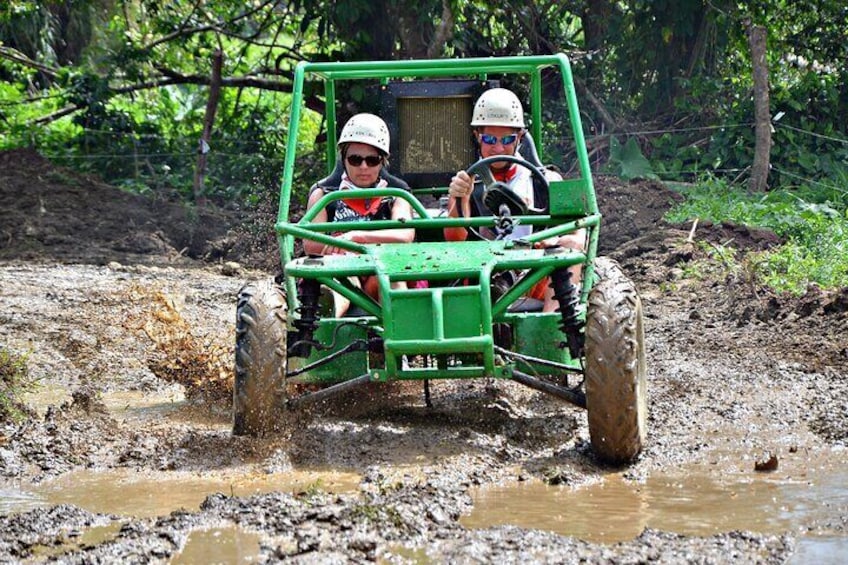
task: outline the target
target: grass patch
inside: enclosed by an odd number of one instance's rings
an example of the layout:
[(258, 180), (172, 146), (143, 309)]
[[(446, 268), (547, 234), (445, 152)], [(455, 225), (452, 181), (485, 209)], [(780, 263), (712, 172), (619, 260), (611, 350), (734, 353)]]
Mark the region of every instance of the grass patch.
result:
[(848, 287), (848, 193), (835, 190), (819, 191), (807, 188), (783, 189), (763, 194), (753, 194), (711, 177), (700, 184), (674, 187), (686, 200), (673, 208), (665, 216), (670, 222), (686, 222), (694, 218), (711, 221), (716, 223), (726, 221), (749, 226), (769, 229), (786, 240), (786, 244), (768, 251), (753, 253), (749, 263), (754, 266), (753, 275), (757, 282), (777, 290), (801, 295), (812, 282), (826, 289)]
[(351, 514), (352, 519), (356, 522), (369, 522), (377, 526), (388, 526), (400, 529), (404, 529), (406, 525), (401, 514), (396, 508), (386, 505), (363, 504), (353, 507)]
[(22, 394), (32, 389), (36, 381), (30, 377), (27, 362), (28, 354), (17, 354), (4, 347), (0, 346), (0, 422), (19, 421), (30, 414), (20, 398)]

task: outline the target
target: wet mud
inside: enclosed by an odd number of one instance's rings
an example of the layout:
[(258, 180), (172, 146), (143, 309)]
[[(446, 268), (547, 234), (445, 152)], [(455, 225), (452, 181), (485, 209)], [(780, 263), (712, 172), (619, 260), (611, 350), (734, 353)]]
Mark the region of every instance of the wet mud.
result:
[[(212, 375), (232, 350), (236, 293), (245, 280), (272, 275), (271, 271), (215, 260), (194, 260), (180, 254), (149, 252), (143, 261), (112, 253), (115, 239), (101, 231), (92, 257), (49, 255), (23, 232), (3, 228), (11, 244), (0, 256), (0, 346), (27, 355), (28, 372), (39, 384), (24, 397), (28, 416), (0, 422), (0, 562), (153, 562), (252, 561), (425, 563), (429, 562), (826, 563), (845, 555), (848, 534), (848, 493), (845, 486), (848, 379), (848, 293), (811, 288), (803, 297), (776, 296), (712, 262), (702, 248), (688, 241), (691, 226), (668, 226), (656, 220), (669, 196), (659, 187), (608, 182), (597, 187), (611, 226), (621, 226), (608, 250), (637, 284), (645, 307), (648, 355), (649, 439), (643, 454), (631, 466), (610, 469), (593, 458), (584, 411), (508, 381), (432, 382), (432, 407), (426, 406), (420, 384), (391, 385), (358, 391), (293, 423), (283, 435), (260, 439), (231, 436), (225, 375), (206, 384), (178, 379), (191, 369)], [(726, 242), (729, 231), (740, 253), (769, 244), (770, 237), (734, 226), (699, 226), (694, 241)], [(652, 204), (628, 214), (628, 201)], [(16, 240), (27, 253), (15, 255)]]

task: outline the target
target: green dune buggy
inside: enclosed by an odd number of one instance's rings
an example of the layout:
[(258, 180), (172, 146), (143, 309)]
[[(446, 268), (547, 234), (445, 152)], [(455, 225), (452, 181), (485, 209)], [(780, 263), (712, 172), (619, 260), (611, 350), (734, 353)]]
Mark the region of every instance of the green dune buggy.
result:
[[(279, 427), (294, 410), (370, 382), (421, 380), (429, 403), (429, 381), (441, 379), (509, 379), (587, 409), (592, 450), (603, 461), (615, 464), (630, 462), (642, 451), (646, 436), (646, 368), (642, 306), (636, 289), (613, 260), (596, 256), (600, 220), (569, 62), (564, 54), (550, 56), (299, 64), (296, 69), (276, 232), (283, 270), (282, 278), (246, 284), (238, 295), (233, 433), (260, 435)], [(371, 111), (386, 120), (391, 132), (391, 173), (402, 177), (409, 185), (359, 190), (358, 197), (406, 199), (414, 211), (414, 218), (402, 224), (396, 221), (314, 223), (315, 212), (342, 195), (331, 191), (298, 221), (289, 221), (298, 138), (305, 95), (323, 84), (327, 140), (336, 139), (336, 87), (341, 82), (361, 81)], [(485, 201), (491, 216), (447, 218), (442, 207), (451, 175), (474, 161), (476, 153), (468, 123), (477, 95), (510, 74), (529, 86), (529, 129), (519, 163), (545, 179), (545, 209), (526, 209), (488, 173), (487, 163), (474, 164), (486, 185)], [(577, 171), (564, 180), (549, 180), (542, 167), (542, 98), (553, 93), (567, 119), (566, 130)], [(415, 227), (417, 240), (409, 244), (357, 244), (332, 235), (351, 229), (381, 229)], [(499, 234), (519, 223), (532, 226), (532, 234), (522, 238), (446, 242), (441, 237), (444, 227), (486, 228)], [(534, 249), (532, 243), (585, 228), (589, 242), (584, 252), (561, 248)], [(524, 295), (547, 276), (561, 305), (557, 312), (544, 313)], [(310, 239), (353, 252), (347, 255), (294, 257), (297, 239)], [(321, 305), (327, 288), (349, 299), (355, 314), (332, 318)], [(352, 276), (376, 276), (381, 291), (379, 304), (349, 281)], [(327, 173), (341, 170), (334, 144), (327, 143)], [(568, 267), (583, 264), (581, 286), (571, 284)], [(395, 281), (408, 281), (407, 288), (392, 288)]]

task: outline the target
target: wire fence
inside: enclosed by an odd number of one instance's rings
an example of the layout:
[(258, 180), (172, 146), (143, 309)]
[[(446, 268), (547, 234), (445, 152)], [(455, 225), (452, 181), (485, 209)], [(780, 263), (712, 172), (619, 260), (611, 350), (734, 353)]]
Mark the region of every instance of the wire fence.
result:
[[(91, 172), (98, 172), (108, 181), (128, 185), (149, 185), (152, 190), (176, 181), (184, 182), (193, 175), (198, 156), (197, 141), (188, 138), (166, 140), (161, 134), (149, 133), (117, 132), (108, 130), (84, 129), (82, 135), (93, 139), (90, 150), (65, 150), (40, 144), (33, 133), (32, 145), (38, 148), (42, 155), (56, 163)], [(238, 184), (252, 181), (268, 183), (268, 179), (278, 177), (282, 170), (284, 154), (270, 155), (252, 151), (240, 151), (230, 143), (222, 149), (215, 149), (214, 141), (207, 157), (208, 177), (215, 191)], [(621, 139), (729, 131), (754, 128), (754, 123), (735, 123), (683, 128), (649, 129), (585, 135), (588, 147), (608, 146), (612, 137)], [(835, 177), (820, 176), (813, 179), (808, 172), (772, 158), (771, 172), (796, 183), (848, 194), (848, 187), (837, 184), (844, 178), (848, 184), (848, 156), (837, 163), (842, 167), (842, 174)], [(697, 166), (664, 170), (656, 166), (654, 173), (663, 180), (669, 182), (690, 182), (706, 175), (741, 178), (749, 171), (750, 166)], [(807, 130), (773, 121), (774, 131), (783, 129), (848, 148), (848, 139)], [(594, 173), (605, 172), (606, 164), (605, 155), (598, 154), (590, 161)], [(167, 144), (185, 150), (160, 150), (150, 148)], [(568, 144), (570, 139), (546, 139), (546, 142)]]

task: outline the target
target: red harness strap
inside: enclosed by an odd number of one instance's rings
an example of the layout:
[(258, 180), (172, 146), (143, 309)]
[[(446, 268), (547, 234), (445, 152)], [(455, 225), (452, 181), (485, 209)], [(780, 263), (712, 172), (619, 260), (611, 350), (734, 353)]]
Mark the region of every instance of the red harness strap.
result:
[(504, 182), (508, 182), (514, 178), (517, 173), (518, 167), (516, 164), (512, 164), (511, 166), (504, 170), (492, 170), (493, 178), (497, 181)]
[(378, 198), (376, 199), (343, 199), (343, 202), (350, 208), (363, 216), (372, 216), (378, 212), (382, 200)]

